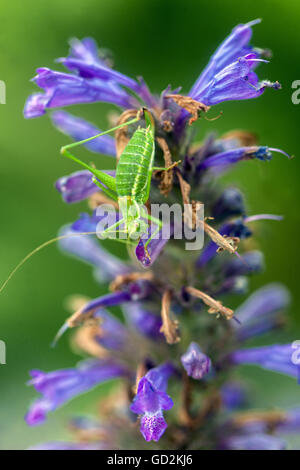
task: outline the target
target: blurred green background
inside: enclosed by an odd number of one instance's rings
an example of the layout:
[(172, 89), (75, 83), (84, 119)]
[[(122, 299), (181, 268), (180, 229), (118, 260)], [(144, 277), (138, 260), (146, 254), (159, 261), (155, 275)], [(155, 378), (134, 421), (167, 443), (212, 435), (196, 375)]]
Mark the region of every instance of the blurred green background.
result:
[[(27, 122), (21, 114), (26, 97), (37, 89), (30, 81), (39, 65), (53, 67), (54, 58), (67, 55), (69, 37), (93, 36), (100, 45), (113, 51), (117, 69), (133, 77), (141, 74), (154, 92), (161, 92), (170, 82), (174, 88), (181, 84), (186, 93), (214, 50), (236, 24), (260, 17), (264, 21), (254, 28), (253, 45), (272, 48), (274, 55), (271, 63), (259, 67), (259, 77), (280, 81), (284, 88), (280, 91), (269, 90), (256, 101), (222, 103), (223, 117), (214, 123), (203, 121), (197, 123), (200, 139), (213, 127), (221, 133), (234, 128), (248, 129), (259, 134), (261, 144), (282, 148), (299, 157), (299, 125), (300, 107), (291, 103), (291, 82), (300, 78), (299, 35), (300, 4), (297, 0), (247, 1), (153, 0), (149, 1), (121, 0), (85, 0), (19, 1), (14, 0), (1, 3), (0, 54), (0, 79), (5, 81), (7, 88), (7, 103), (0, 106), (1, 132), (0, 198), (1, 202), (0, 261), (0, 280), (4, 280), (13, 266), (34, 247), (55, 235), (62, 224), (73, 220), (85, 208), (85, 204), (66, 206), (52, 185), (57, 178), (74, 170), (74, 165), (60, 158), (58, 149), (67, 140), (51, 126), (48, 116)], [(71, 293), (81, 293), (93, 297), (104, 291), (95, 282), (88, 267), (63, 256), (52, 246), (39, 254), (18, 273), (0, 298), (0, 338), (7, 343), (7, 365), (0, 365), (0, 449), (17, 449), (50, 439), (62, 439), (66, 434), (63, 425), (71, 414), (80, 410), (94, 411), (100, 391), (96, 390), (87, 397), (81, 397), (51, 416), (45, 426), (28, 429), (22, 419), (35, 392), (25, 386), (29, 369), (36, 368), (51, 370), (74, 365), (78, 358), (70, 351), (67, 338), (63, 338), (55, 350), (48, 346), (66, 315), (63, 306), (63, 299)], [(284, 282), (294, 294), (287, 334), (277, 335), (280, 340), (300, 340), (299, 293), (299, 259), (298, 242), (300, 194), (299, 187), (300, 159), (289, 161), (279, 154), (269, 163), (249, 162), (241, 164), (225, 179), (245, 189), (250, 214), (266, 212), (285, 215), (284, 222), (268, 222), (257, 225), (256, 238), (265, 254), (267, 267), (265, 272), (251, 280), (251, 289), (271, 281)], [(254, 387), (257, 404), (300, 405), (300, 389), (294, 380), (249, 368), (246, 373)], [(95, 104), (72, 108), (76, 114), (88, 117), (105, 130), (107, 106)], [(112, 167), (113, 161), (103, 157), (103, 166)]]

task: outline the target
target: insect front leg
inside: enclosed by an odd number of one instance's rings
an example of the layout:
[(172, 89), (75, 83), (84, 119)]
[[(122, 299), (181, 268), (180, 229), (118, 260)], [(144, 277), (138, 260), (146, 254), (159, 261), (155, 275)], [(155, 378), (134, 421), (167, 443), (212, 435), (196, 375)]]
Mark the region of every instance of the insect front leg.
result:
[[(158, 219), (148, 214), (147, 213), (147, 218), (149, 221), (154, 222), (157, 226), (157, 227), (151, 235), (144, 245), (144, 248), (147, 253), (147, 247), (152, 240), (155, 239), (156, 235), (162, 230), (163, 224), (160, 219)], [(149, 257), (149, 254), (148, 255)]]
[(94, 183), (98, 186), (110, 197), (115, 200), (117, 200), (116, 187), (116, 181), (114, 177), (94, 168), (91, 166), (83, 162), (72, 154), (70, 151), (70, 149), (86, 143), (94, 139), (105, 135), (109, 133), (119, 129), (122, 127), (127, 126), (136, 122), (141, 118), (139, 113), (138, 116), (132, 120), (128, 121), (101, 133), (86, 139), (66, 145), (61, 148), (61, 154), (76, 162), (84, 168), (88, 170), (95, 176)]

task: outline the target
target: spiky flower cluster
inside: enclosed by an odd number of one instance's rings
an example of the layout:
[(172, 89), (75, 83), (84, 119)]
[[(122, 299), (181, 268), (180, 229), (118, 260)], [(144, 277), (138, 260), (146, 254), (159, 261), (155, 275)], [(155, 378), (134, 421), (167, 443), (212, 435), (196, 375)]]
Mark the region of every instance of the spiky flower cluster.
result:
[[(266, 286), (254, 293), (234, 311), (227, 306), (226, 296), (247, 293), (247, 277), (263, 270), (263, 255), (258, 251), (248, 251), (243, 241), (252, 235), (252, 228), (257, 220), (281, 218), (267, 214), (247, 215), (242, 193), (233, 187), (223, 188), (217, 181), (220, 174), (242, 160), (270, 160), (275, 149), (257, 145), (254, 136), (247, 132), (234, 131), (217, 138), (212, 134), (201, 144), (193, 142), (191, 129), (198, 117), (206, 115), (212, 106), (228, 100), (241, 100), (259, 97), (267, 88), (280, 89), (279, 82), (259, 81), (255, 71), (266, 51), (250, 46), (252, 28), (258, 21), (236, 26), (217, 50), (187, 95), (169, 87), (158, 96), (151, 94), (143, 79), (134, 80), (112, 69), (110, 61), (92, 39), (72, 40), (69, 57), (59, 59), (69, 73), (39, 68), (34, 81), (43, 91), (30, 96), (25, 107), (25, 118), (39, 117), (51, 109), (82, 103), (106, 102), (117, 106), (123, 113), (112, 118), (115, 124), (125, 122), (144, 106), (154, 115), (156, 133), (155, 164), (168, 167), (180, 159), (182, 164), (167, 172), (157, 173), (151, 183), (150, 202), (204, 203), (207, 217), (203, 223), (206, 240), (202, 251), (185, 252), (183, 240), (168, 239), (153, 239), (145, 251), (144, 240), (139, 242), (128, 261), (120, 260), (93, 236), (79, 235), (83, 232), (95, 232), (99, 218), (95, 209), (108, 200), (95, 184), (89, 170), (79, 171), (58, 179), (56, 186), (66, 204), (86, 200), (93, 213), (84, 213), (78, 220), (62, 229), (61, 234), (79, 234), (59, 241), (61, 249), (91, 265), (98, 283), (107, 283), (110, 293), (92, 300), (75, 296), (70, 303), (72, 314), (62, 329), (75, 328), (73, 341), (79, 351), (89, 357), (73, 369), (63, 369), (53, 372), (31, 371), (32, 383), (40, 396), (31, 406), (25, 420), (31, 427), (45, 422), (47, 415), (78, 395), (108, 380), (119, 379), (118, 384), (101, 403), (100, 416), (94, 419), (76, 417), (71, 424), (75, 439), (70, 443), (54, 442), (36, 446), (40, 449), (139, 449), (148, 448), (177, 449), (284, 449), (286, 444), (275, 434), (300, 429), (300, 410), (276, 411), (252, 411), (244, 386), (234, 378), (239, 364), (248, 364), (296, 377), (298, 367), (291, 362), (292, 349), (288, 343), (247, 349), (246, 341), (280, 327), (282, 311), (289, 305), (289, 293), (278, 283)], [(97, 127), (63, 110), (55, 110), (50, 118), (59, 130), (76, 140), (82, 140), (100, 133)], [(129, 138), (131, 129), (116, 132), (115, 138), (104, 136), (88, 142), (86, 146), (90, 151), (113, 156), (113, 168)], [(108, 311), (112, 306), (119, 306), (123, 314), (122, 320)], [(99, 158), (95, 164), (101, 169)]]

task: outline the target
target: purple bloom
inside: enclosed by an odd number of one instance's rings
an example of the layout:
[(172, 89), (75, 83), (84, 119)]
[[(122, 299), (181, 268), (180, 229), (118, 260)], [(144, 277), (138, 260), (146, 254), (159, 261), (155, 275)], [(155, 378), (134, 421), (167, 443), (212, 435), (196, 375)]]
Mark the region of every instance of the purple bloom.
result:
[(195, 379), (199, 380), (203, 378), (204, 376), (208, 374), (211, 368), (211, 361), (208, 356), (203, 353), (197, 343), (192, 342), (189, 346), (185, 354), (181, 355), (181, 361), (184, 368), (188, 375)]
[(96, 78), (109, 83), (111, 82), (120, 85), (124, 86), (138, 93), (141, 86), (134, 80), (109, 67), (103, 60), (99, 59), (96, 42), (90, 38), (86, 38), (81, 41), (74, 39), (70, 41), (71, 47), (69, 56), (66, 58), (61, 58), (56, 61), (61, 63), (69, 70), (77, 73), (82, 77), (91, 79)]
[(96, 79), (88, 79), (78, 76), (55, 71), (45, 67), (37, 69), (37, 74), (33, 80), (38, 86), (44, 90), (44, 93), (37, 93), (30, 96), (25, 105), (24, 112), (25, 118), (31, 118), (38, 117), (46, 113), (47, 109), (67, 106), (77, 104), (100, 102), (108, 102), (124, 108), (131, 108), (136, 104), (136, 100), (129, 95), (116, 84), (112, 82), (106, 82)]
[(117, 275), (129, 272), (129, 268), (126, 264), (104, 249), (98, 241), (93, 236), (85, 235), (79, 235), (78, 232), (70, 230), (69, 227), (65, 227), (59, 232), (59, 236), (76, 235), (69, 238), (65, 238), (59, 241), (60, 248), (66, 253), (74, 256), (91, 265), (95, 268), (94, 273), (97, 280), (101, 281), (110, 280), (116, 277)]
[(171, 409), (173, 406), (173, 401), (166, 392), (169, 378), (174, 372), (174, 368), (170, 363), (166, 363), (151, 370), (139, 381), (137, 393), (130, 408), (132, 412), (142, 416), (141, 421), (141, 432), (146, 441), (154, 440), (156, 442), (160, 439), (167, 427), (167, 424), (163, 416), (163, 411)]
[[(65, 111), (57, 111), (52, 113), (51, 118), (54, 125), (63, 133), (70, 136), (75, 141), (81, 141), (99, 134), (103, 131), (92, 124)], [(116, 155), (115, 142), (114, 138), (108, 135), (104, 135), (102, 136), (90, 141), (84, 145), (93, 152), (114, 156)]]
[(236, 310), (235, 315), (240, 323), (234, 325), (238, 339), (241, 340), (245, 340), (253, 336), (257, 336), (265, 333), (276, 327), (279, 323), (279, 320), (283, 310), (287, 308), (290, 302), (290, 295), (286, 288), (279, 284), (270, 284), (258, 290), (253, 294)]
[(151, 312), (140, 303), (138, 302), (133, 302), (129, 304), (124, 304), (123, 310), (129, 323), (141, 334), (151, 339), (156, 339), (160, 337), (162, 338), (162, 333), (160, 333), (160, 329), (162, 324), (161, 316)]
[(37, 370), (31, 371), (32, 380), (29, 383), (43, 396), (32, 404), (28, 413), (25, 418), (28, 425), (33, 426), (38, 425), (44, 422), (48, 413), (55, 410), (75, 397), (91, 389), (97, 385), (108, 380), (126, 375), (127, 371), (125, 367), (111, 360), (89, 360), (80, 363), (78, 367), (74, 369), (66, 369), (48, 373)]
[(254, 146), (252, 147), (243, 147), (229, 150), (212, 156), (208, 158), (201, 163), (198, 168), (200, 170), (205, 170), (211, 168), (220, 168), (224, 169), (231, 165), (243, 160), (253, 159), (256, 158), (260, 160), (266, 161), (271, 160), (272, 156), (272, 151), (281, 153), (289, 157), (286, 153), (278, 149), (269, 148), (265, 146), (258, 147)]
[(80, 201), (87, 198), (91, 195), (99, 191), (99, 187), (92, 182), (93, 175), (87, 170), (82, 170), (60, 178), (56, 181), (55, 188), (62, 194), (63, 200), (67, 203), (72, 203)]
[(288, 375), (297, 378), (299, 366), (292, 363), (292, 356), (293, 350), (290, 344), (284, 344), (282, 345), (273, 345), (254, 348), (244, 349), (237, 350), (230, 355), (230, 360), (232, 364), (239, 365), (245, 364), (250, 365), (256, 365), (268, 370)]
[(260, 20), (258, 19), (248, 23), (239, 25), (234, 28), (231, 33), (219, 47), (211, 58), (207, 66), (201, 74), (193, 86), (193, 87), (189, 93), (190, 96), (194, 97), (198, 95), (200, 90), (204, 88), (214, 77), (217, 74), (223, 69), (234, 62), (240, 57), (244, 56), (248, 53), (253, 52), (253, 48), (248, 44), (252, 36), (252, 26), (260, 22)]
[(282, 86), (277, 82), (273, 83), (266, 80), (261, 82), (258, 81), (258, 77), (253, 70), (254, 66), (261, 62), (266, 62), (256, 58), (256, 54), (251, 53), (239, 58), (239, 59), (226, 67), (213, 77), (212, 79), (203, 89), (199, 90), (193, 98), (208, 106), (215, 105), (224, 101), (233, 100), (253, 99), (259, 97), (267, 87), (278, 89)]

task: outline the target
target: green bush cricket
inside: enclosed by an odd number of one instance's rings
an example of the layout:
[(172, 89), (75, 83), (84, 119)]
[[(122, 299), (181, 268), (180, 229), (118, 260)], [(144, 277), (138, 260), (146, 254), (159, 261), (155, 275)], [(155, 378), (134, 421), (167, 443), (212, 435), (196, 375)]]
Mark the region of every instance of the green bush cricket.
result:
[[(120, 125), (87, 139), (77, 142), (69, 144), (61, 148), (61, 154), (71, 159), (90, 171), (94, 175), (93, 182), (98, 186), (112, 199), (118, 202), (120, 210), (122, 214), (122, 218), (99, 234), (104, 237), (117, 232), (118, 227), (124, 224), (124, 229), (121, 230), (128, 236), (127, 242), (130, 243), (130, 239), (135, 239), (141, 235), (146, 233), (148, 229), (148, 224), (145, 220), (151, 221), (158, 225), (156, 229), (147, 240), (143, 246), (148, 257), (147, 247), (151, 240), (155, 237), (162, 227), (162, 222), (149, 214), (143, 205), (148, 201), (150, 190), (152, 173), (157, 170), (162, 171), (167, 171), (173, 168), (178, 162), (167, 168), (155, 167), (153, 165), (155, 149), (154, 132), (154, 121), (152, 115), (147, 109), (144, 108), (137, 113), (137, 117)], [(135, 123), (143, 116), (145, 120), (146, 128), (138, 127), (132, 136), (121, 155), (117, 166), (115, 178), (83, 162), (69, 152), (70, 149), (125, 126)], [(117, 241), (124, 241), (117, 237)]]

